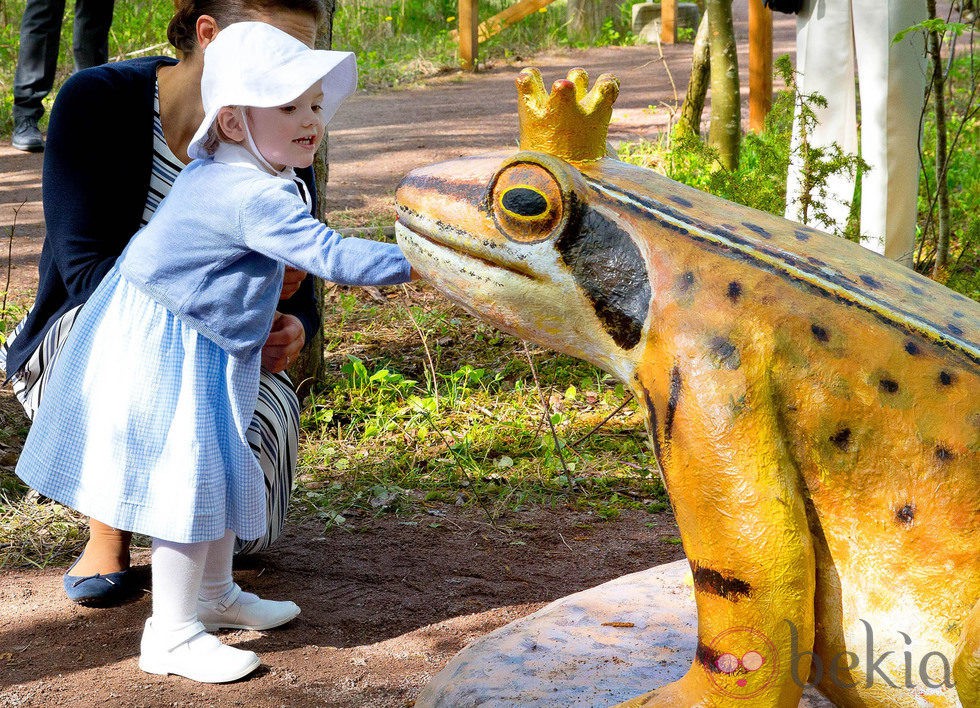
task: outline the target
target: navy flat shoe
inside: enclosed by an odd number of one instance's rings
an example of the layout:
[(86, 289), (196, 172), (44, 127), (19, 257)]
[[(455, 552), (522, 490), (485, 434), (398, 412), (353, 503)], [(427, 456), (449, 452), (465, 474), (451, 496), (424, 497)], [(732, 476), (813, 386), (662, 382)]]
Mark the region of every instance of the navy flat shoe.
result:
[(134, 574), (128, 569), (106, 574), (97, 574), (90, 576), (71, 576), (71, 571), (78, 562), (79, 558), (63, 576), (63, 585), (65, 592), (69, 599), (78, 604), (86, 606), (107, 607), (119, 604), (134, 593)]

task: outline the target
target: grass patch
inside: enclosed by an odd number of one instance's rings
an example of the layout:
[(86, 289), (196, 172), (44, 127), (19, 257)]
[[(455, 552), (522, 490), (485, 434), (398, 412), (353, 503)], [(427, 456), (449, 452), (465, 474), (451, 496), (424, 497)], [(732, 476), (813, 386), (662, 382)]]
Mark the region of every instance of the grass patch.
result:
[(79, 553), (87, 540), (87, 527), (84, 516), (59, 504), (39, 500), (36, 495), (16, 495), (0, 494), (0, 569), (23, 567), (43, 568), (52, 565), (64, 565), (71, 562)]
[(352, 515), (407, 511), (444, 504), (480, 505), (492, 519), (529, 505), (563, 506), (594, 511), (601, 518), (614, 518), (623, 508), (642, 508), (654, 513), (666, 509), (666, 497), (644, 432), (642, 416), (624, 388), (603, 372), (581, 361), (537, 349), (526, 350), (522, 342), (472, 318), (423, 285), (414, 284), (403, 289), (371, 290), (332, 288), (325, 307), (328, 357), (327, 373), (314, 391), (302, 424), (306, 435), (301, 458), (303, 491), (297, 497), (297, 513), (322, 519), (327, 525), (342, 524)]

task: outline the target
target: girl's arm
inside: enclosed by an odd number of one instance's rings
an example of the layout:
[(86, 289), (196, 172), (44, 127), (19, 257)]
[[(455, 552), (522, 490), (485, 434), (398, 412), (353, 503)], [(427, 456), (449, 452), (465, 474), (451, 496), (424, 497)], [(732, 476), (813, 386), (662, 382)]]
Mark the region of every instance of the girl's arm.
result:
[[(280, 300), (278, 309), (281, 313), (293, 316), (299, 320), (304, 331), (304, 343), (311, 341), (321, 325), (320, 310), (316, 297), (312, 278), (304, 278), (300, 283), (298, 289), (286, 298)], [(297, 171), (297, 175), (302, 178), (315, 203), (316, 197), (314, 177), (312, 167)], [(270, 365), (265, 366), (273, 370)]]
[(397, 245), (356, 238), (345, 238), (314, 218), (307, 212), (293, 185), (283, 180), (272, 182), (263, 180), (253, 194), (243, 200), (241, 219), (243, 239), (249, 248), (334, 282), (346, 285), (387, 285), (407, 282), (411, 276), (411, 267)]

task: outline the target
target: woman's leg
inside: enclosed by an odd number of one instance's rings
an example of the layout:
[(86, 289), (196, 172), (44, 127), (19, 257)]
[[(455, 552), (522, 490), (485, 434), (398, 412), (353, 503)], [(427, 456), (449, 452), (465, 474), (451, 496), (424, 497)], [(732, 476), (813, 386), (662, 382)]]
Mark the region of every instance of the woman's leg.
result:
[[(42, 400), (51, 373), (80, 311), (79, 306), (63, 314), (48, 330), (40, 344), (21, 369), (10, 377), (15, 395), (24, 408), (26, 414), (32, 420)], [(128, 569), (130, 565), (130, 549), (131, 533), (115, 529), (92, 518), (89, 523), (89, 539), (82, 554), (71, 569), (71, 577), (75, 579), (114, 573)], [(119, 592), (115, 592), (97, 580), (91, 588), (75, 584), (72, 580), (73, 599), (83, 603), (95, 600), (106, 600), (106, 593), (112, 596), (127, 592), (126, 588), (119, 587)], [(6, 349), (21, 331), (22, 322), (16, 328), (3, 347), (0, 359), (6, 362)]]
[(89, 519), (90, 536), (82, 554), (70, 571), (73, 576), (82, 577), (119, 572), (130, 568), (130, 545), (132, 533), (115, 529), (94, 519)]
[(299, 403), (290, 380), (285, 373), (272, 374), (262, 369), (255, 414), (247, 433), (247, 439), (265, 475), (266, 486), (268, 527), (265, 535), (261, 538), (245, 542), (237, 542), (236, 553), (249, 554), (264, 550), (274, 543), (282, 532), (291, 494), (298, 451), (299, 421)]

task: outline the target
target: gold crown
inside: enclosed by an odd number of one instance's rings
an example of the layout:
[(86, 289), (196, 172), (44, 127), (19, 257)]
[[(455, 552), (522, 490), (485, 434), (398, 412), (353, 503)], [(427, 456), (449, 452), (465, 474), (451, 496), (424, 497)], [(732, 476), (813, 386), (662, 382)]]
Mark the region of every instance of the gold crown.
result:
[(597, 161), (606, 155), (606, 139), (613, 106), (619, 91), (619, 81), (611, 74), (602, 74), (588, 91), (588, 74), (581, 68), (571, 69), (566, 78), (554, 82), (550, 96), (546, 91), (540, 72), (535, 68), (528, 68), (521, 71), (517, 78), (520, 149), (547, 153), (573, 163)]

